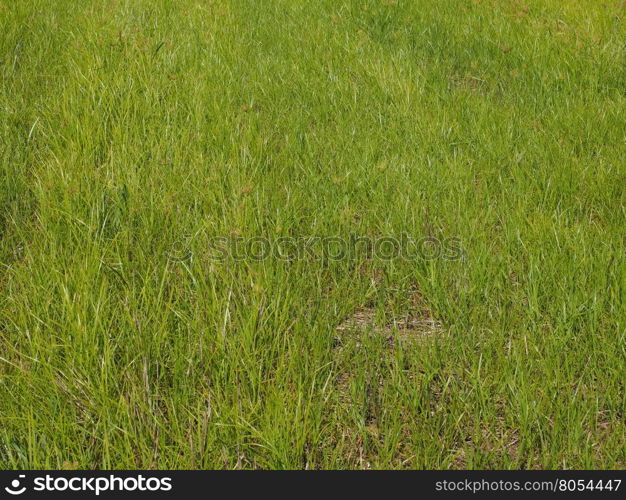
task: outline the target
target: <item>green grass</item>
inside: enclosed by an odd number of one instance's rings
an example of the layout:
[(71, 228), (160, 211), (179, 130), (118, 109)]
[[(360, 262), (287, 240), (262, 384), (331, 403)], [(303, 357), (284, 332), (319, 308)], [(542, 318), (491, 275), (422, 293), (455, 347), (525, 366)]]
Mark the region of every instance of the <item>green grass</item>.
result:
[[(626, 468), (626, 8), (621, 0), (481, 0), (320, 0), (0, 1), (0, 466), (6, 468)], [(358, 249), (346, 259), (212, 259), (211, 237), (399, 236), (404, 233), (413, 237), (460, 238), (463, 259), (377, 259)], [(444, 326), (421, 341), (391, 342), (374, 327), (344, 336), (336, 328), (357, 311), (370, 310), (380, 326), (412, 313), (419, 306)]]

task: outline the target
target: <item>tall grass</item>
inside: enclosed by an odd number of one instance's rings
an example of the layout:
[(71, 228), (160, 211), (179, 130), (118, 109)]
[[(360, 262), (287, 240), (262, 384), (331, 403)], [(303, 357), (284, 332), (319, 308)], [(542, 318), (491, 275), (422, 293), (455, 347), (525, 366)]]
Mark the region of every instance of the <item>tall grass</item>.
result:
[[(0, 17), (0, 465), (6, 468), (448, 468), (617, 468), (626, 466), (626, 260), (626, 12), (622, 1), (387, 0), (223, 0), (131, 1), (1, 0)], [(417, 237), (460, 238), (463, 259), (372, 259), (362, 252), (349, 259), (211, 259), (208, 241), (216, 237), (397, 236), (404, 233)], [(374, 327), (342, 338), (336, 327), (360, 309), (372, 309), (380, 326), (411, 313), (418, 306), (443, 325), (440, 332), (418, 342), (391, 342)]]

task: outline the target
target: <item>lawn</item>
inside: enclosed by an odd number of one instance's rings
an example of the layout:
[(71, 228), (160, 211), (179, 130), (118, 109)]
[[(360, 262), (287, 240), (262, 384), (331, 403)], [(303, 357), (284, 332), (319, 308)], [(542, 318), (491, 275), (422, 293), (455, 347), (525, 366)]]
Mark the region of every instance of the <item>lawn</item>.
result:
[(0, 1), (0, 468), (625, 468), (626, 459), (626, 4), (620, 0), (85, 0)]

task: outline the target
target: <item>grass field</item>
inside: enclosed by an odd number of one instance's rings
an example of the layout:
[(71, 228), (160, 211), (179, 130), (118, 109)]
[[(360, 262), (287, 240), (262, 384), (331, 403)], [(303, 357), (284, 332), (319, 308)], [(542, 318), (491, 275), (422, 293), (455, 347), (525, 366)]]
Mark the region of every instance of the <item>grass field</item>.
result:
[[(353, 0), (98, 0), (0, 0), (0, 464), (9, 468), (626, 468), (626, 4), (621, 0)], [(383, 256), (357, 245), (338, 258), (328, 254), (275, 255), (216, 256), (235, 241), (303, 241), (316, 238), (397, 238), (404, 235), (440, 246), (439, 255)]]

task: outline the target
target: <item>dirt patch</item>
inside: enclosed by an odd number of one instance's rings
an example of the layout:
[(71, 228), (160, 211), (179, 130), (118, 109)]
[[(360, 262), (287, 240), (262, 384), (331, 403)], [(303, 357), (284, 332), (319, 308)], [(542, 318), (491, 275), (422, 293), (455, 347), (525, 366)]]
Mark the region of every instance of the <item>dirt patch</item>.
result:
[(359, 336), (365, 333), (384, 337), (388, 340), (390, 347), (394, 347), (397, 343), (419, 343), (434, 338), (443, 334), (443, 325), (433, 317), (431, 311), (424, 302), (420, 293), (416, 290), (412, 290), (409, 300), (410, 305), (409, 310), (404, 316), (398, 318), (390, 314), (386, 314), (390, 319), (383, 321), (378, 321), (375, 307), (363, 307), (356, 310), (353, 314), (342, 321), (336, 328), (339, 335), (339, 343), (347, 337)]
[[(385, 407), (389, 402), (385, 395), (394, 391), (391, 374), (394, 370), (395, 354), (398, 350), (418, 348), (436, 339), (445, 333), (443, 326), (434, 316), (417, 288), (413, 286), (403, 293), (397, 290), (398, 294), (383, 304), (368, 303), (356, 309), (335, 327), (334, 350), (338, 370), (334, 379), (336, 399), (332, 406), (333, 419), (341, 423), (336, 430), (336, 447), (345, 450), (343, 457), (348, 467), (367, 469), (377, 462), (380, 448), (384, 447), (386, 431), (384, 419)], [(392, 462), (399, 468), (405, 467), (412, 457), (412, 450), (403, 443), (410, 443), (410, 431), (411, 421), (402, 421), (400, 432), (404, 437), (398, 441)], [(377, 285), (381, 282), (375, 275), (371, 281)], [(407, 371), (405, 375), (411, 381), (414, 376)]]

